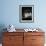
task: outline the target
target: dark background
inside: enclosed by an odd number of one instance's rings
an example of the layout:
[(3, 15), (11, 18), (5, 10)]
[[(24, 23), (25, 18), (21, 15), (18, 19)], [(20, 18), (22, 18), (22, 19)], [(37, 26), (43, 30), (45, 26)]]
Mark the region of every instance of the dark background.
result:
[(27, 18), (24, 17), (24, 13), (30, 13), (31, 12), (32, 14), (32, 7), (22, 7), (22, 20), (32, 20), (32, 16), (30, 16)]

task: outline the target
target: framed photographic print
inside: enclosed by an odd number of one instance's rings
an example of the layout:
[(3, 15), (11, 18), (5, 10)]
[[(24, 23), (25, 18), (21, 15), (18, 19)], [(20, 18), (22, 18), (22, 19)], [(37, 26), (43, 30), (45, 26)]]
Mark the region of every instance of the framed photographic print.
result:
[(30, 22), (34, 22), (34, 5), (19, 5), (19, 21), (22, 22), (26, 23)]

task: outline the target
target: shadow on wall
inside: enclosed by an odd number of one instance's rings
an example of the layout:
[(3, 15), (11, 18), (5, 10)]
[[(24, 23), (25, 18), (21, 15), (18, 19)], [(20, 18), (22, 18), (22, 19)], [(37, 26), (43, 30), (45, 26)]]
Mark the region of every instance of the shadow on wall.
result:
[(7, 31), (5, 30), (7, 29), (4, 30), (4, 28), (6, 28), (4, 24), (0, 24), (0, 43), (2, 43), (2, 40), (3, 32)]

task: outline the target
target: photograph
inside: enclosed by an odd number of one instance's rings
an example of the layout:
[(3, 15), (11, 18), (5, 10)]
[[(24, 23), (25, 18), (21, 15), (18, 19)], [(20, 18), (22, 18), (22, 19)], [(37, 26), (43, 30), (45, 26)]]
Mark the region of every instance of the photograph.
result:
[(34, 20), (34, 12), (33, 14), (34, 10), (34, 5), (20, 5), (19, 9), (20, 15), (20, 22), (33, 22)]

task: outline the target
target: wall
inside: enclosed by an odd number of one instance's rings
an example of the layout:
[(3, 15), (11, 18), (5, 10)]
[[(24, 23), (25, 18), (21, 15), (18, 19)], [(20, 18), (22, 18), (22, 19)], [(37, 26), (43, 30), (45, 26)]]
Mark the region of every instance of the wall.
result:
[[(46, 21), (45, 23), (46, 17), (46, 12), (45, 14), (46, 10), (46, 5), (45, 7), (46, 1), (41, 0), (43, 1), (37, 0), (1, 0), (1, 9), (0, 22), (0, 26), (2, 24), (6, 26), (10, 24), (12, 24), (17, 28), (27, 28), (31, 27), (29, 28), (34, 27), (39, 27), (40, 26), (46, 28)], [(20, 23), (19, 20), (19, 5), (34, 5), (34, 23)]]
[[(16, 28), (21, 28), (19, 29), (28, 28), (38, 28), (36, 27), (42, 28), (46, 33), (46, 7), (45, 3), (46, 5), (46, 0), (0, 0), (0, 32), (3, 26), (3, 29), (5, 27), (9, 25), (9, 24), (13, 24), (15, 27)], [(19, 5), (34, 5), (34, 23), (20, 23), (19, 20)]]

